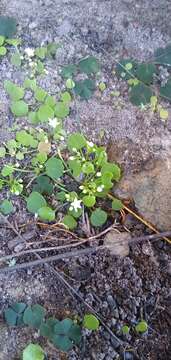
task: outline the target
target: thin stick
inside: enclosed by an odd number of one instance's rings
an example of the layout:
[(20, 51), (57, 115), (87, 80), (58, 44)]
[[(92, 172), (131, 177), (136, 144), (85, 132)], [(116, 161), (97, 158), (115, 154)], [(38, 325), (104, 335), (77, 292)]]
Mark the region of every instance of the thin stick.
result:
[(61, 254), (54, 255), (49, 257), (38, 259), (40, 260), (35, 260), (28, 262), (16, 265), (9, 267), (5, 267), (0, 269), (0, 273), (9, 272), (13, 272), (11, 271), (26, 269), (30, 267), (32, 267), (43, 264), (56, 261), (56, 260), (65, 259), (73, 257), (77, 257), (81, 256), (88, 255), (95, 253), (100, 250), (106, 248), (103, 246), (95, 246), (97, 247), (93, 247), (84, 249), (78, 251), (68, 252)]
[[(160, 232), (151, 224), (147, 221), (137, 214), (127, 206), (125, 205), (122, 207), (137, 219), (140, 221), (146, 226), (157, 234), (160, 234)], [(171, 244), (171, 240), (166, 237), (167, 236), (162, 236), (162, 238), (166, 241)], [(108, 194), (108, 197), (113, 200), (116, 199), (110, 194)]]
[(3, 262), (11, 259), (14, 258), (26, 255), (35, 253), (36, 252), (43, 252), (47, 251), (62, 250), (68, 248), (76, 247), (83, 244), (83, 242), (81, 241), (73, 244), (71, 244), (60, 246), (47, 247), (41, 248), (32, 249), (21, 251), (20, 252), (11, 254), (0, 258), (0, 262)]
[[(126, 210), (135, 217), (139, 220), (146, 226), (157, 234), (161, 234), (160, 233), (154, 226), (144, 219), (138, 215), (128, 207), (125, 205), (124, 204), (124, 209)], [(161, 237), (170, 244), (171, 244), (171, 240), (165, 236), (170, 236), (171, 234), (167, 234), (169, 235), (163, 236)]]
[[(19, 253), (15, 254), (8, 255), (0, 258), (0, 262), (3, 262), (12, 258), (30, 254), (31, 253), (35, 254), (35, 252), (42, 252), (46, 251), (59, 250), (80, 246), (84, 244), (89, 241), (90, 237), (82, 241), (72, 244), (67, 244), (69, 245), (51, 247), (32, 249), (23, 251)], [(72, 252), (56, 255), (55, 256), (43, 259), (46, 262), (54, 261), (60, 259), (68, 257), (77, 256), (78, 252), (78, 256), (81, 255), (85, 255), (88, 252), (92, 253), (92, 249), (99, 250), (103, 248), (103, 249), (107, 249), (109, 247), (104, 244), (105, 245), (101, 246), (80, 250), (77, 251), (76, 255), (73, 254), (76, 254)], [(157, 240), (166, 236), (171, 236), (171, 231), (167, 231), (169, 232), (165, 232), (157, 234), (147, 235), (133, 238), (129, 240), (128, 239), (128, 244), (131, 245), (136, 243), (140, 243), (149, 240), (147, 241)], [(31, 262), (27, 262), (29, 263), (25, 263), (14, 266), (9, 268), (9, 266), (7, 269), (15, 270), (22, 269), (22, 265), (27, 267), (39, 265), (39, 263)], [(126, 240), (120, 240), (116, 242), (114, 242), (114, 245), (124, 244)], [(2, 271), (7, 268), (2, 268), (0, 271), (3, 270)], [(19, 265), (19, 268), (15, 268), (18, 267)], [(85, 254), (84, 253), (85, 250)]]

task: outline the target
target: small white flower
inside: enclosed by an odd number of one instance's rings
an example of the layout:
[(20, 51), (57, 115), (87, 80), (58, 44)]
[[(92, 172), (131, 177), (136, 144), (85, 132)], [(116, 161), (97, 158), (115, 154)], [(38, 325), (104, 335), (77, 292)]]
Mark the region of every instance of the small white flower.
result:
[(25, 54), (26, 53), (28, 57), (32, 57), (36, 54), (35, 53), (34, 49), (30, 48), (26, 48), (25, 50)]
[(84, 188), (83, 193), (86, 194), (87, 192), (86, 188), (85, 190)]
[(82, 190), (84, 189), (84, 186), (82, 185), (78, 188)]
[(77, 212), (79, 208), (80, 209), (81, 208), (81, 204), (82, 200), (78, 200), (76, 197), (73, 202), (72, 201), (71, 205), (69, 209), (72, 211), (73, 210)]
[(49, 118), (49, 125), (54, 128), (56, 128), (57, 125), (59, 125), (59, 120), (58, 122), (57, 118), (52, 118), (54, 119)]
[(74, 156), (70, 156), (69, 159), (70, 160), (75, 160), (75, 157)]
[(36, 212), (34, 216), (36, 220), (38, 218), (38, 214)]
[(19, 168), (20, 166), (19, 162), (18, 164), (17, 162), (15, 165), (16, 168)]
[(49, 73), (49, 71), (45, 69), (44, 72), (47, 76)]
[(19, 191), (15, 191), (15, 195), (19, 196), (18, 195), (20, 194)]
[(45, 137), (45, 143), (48, 143), (49, 142), (47, 137), (46, 139)]
[(101, 172), (97, 172), (96, 176), (99, 177), (101, 176)]
[(69, 200), (70, 199), (70, 195), (69, 194), (65, 194), (66, 199)]
[(39, 165), (39, 168), (42, 169), (43, 167), (43, 165)]
[(104, 185), (99, 186), (97, 188), (97, 192), (102, 192), (104, 188)]
[(19, 183), (23, 183), (23, 179), (19, 179), (18, 181)]
[(72, 148), (73, 151), (76, 152), (77, 152), (77, 149), (76, 148)]
[(87, 145), (90, 147), (93, 147), (94, 145), (94, 143), (92, 142), (87, 141)]
[(64, 141), (65, 137), (64, 139), (64, 136), (60, 136), (60, 140), (63, 141)]

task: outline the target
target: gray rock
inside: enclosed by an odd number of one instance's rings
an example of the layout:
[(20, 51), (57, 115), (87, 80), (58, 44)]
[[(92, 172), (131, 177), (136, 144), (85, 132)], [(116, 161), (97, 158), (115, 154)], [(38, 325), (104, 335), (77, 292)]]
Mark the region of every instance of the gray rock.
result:
[(124, 354), (124, 360), (133, 360), (134, 358), (134, 356), (132, 352), (130, 352), (126, 351)]
[(117, 319), (119, 319), (119, 311), (116, 307), (116, 309), (114, 309), (113, 313), (113, 317)]
[(107, 301), (111, 309), (112, 310), (116, 308), (117, 306), (116, 302), (112, 295), (108, 295), (107, 297)]
[(120, 183), (116, 192), (119, 197), (126, 198), (134, 198), (135, 205), (141, 215), (159, 229), (165, 231), (170, 230), (171, 218), (171, 154), (170, 152), (170, 158), (169, 156), (164, 160), (160, 160), (156, 161), (151, 164), (152, 168), (148, 168), (148, 166), (136, 175), (125, 176)]

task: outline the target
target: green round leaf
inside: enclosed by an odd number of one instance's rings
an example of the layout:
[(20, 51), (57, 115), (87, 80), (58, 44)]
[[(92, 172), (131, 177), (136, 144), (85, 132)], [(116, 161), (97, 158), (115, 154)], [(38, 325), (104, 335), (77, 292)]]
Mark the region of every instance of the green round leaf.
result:
[(61, 160), (54, 157), (52, 157), (47, 161), (45, 165), (46, 169), (46, 174), (51, 178), (54, 180), (56, 180), (60, 178), (63, 174), (64, 170), (64, 168), (63, 164)]
[(82, 215), (83, 209), (82, 208), (78, 208), (76, 212), (73, 208), (73, 210), (68, 210), (68, 215), (70, 215), (76, 219), (77, 219)]
[(16, 133), (16, 139), (20, 145), (21, 144), (23, 146), (27, 147), (36, 148), (38, 144), (38, 141), (34, 139), (34, 138), (31, 134), (24, 130), (22, 130)]
[(130, 92), (130, 101), (131, 101), (133, 105), (139, 106), (148, 104), (149, 103), (150, 103), (151, 96), (153, 95), (151, 88), (141, 83), (140, 83), (137, 85), (133, 86)]
[(71, 340), (70, 340), (68, 336), (62, 335), (54, 335), (52, 341), (53, 339), (53, 342), (54, 346), (61, 350), (62, 351), (67, 352), (73, 348), (73, 344)]
[(106, 162), (106, 163), (103, 164), (101, 169), (101, 173), (103, 174), (108, 173), (112, 173), (113, 176), (113, 180), (118, 181), (120, 180), (121, 175), (121, 171), (119, 166), (115, 164)]
[(61, 76), (66, 79), (72, 78), (72, 76), (76, 74), (77, 70), (77, 69), (76, 65), (72, 64), (68, 65), (62, 68)]
[(38, 120), (37, 112), (29, 112), (28, 116), (28, 120), (30, 123), (35, 124), (35, 125), (39, 123), (39, 118)]
[(95, 73), (96, 73), (100, 70), (100, 66), (99, 63), (95, 57), (91, 56), (87, 58), (80, 61), (78, 65), (81, 72), (88, 74)]
[(74, 177), (76, 177), (80, 176), (82, 170), (81, 163), (80, 161), (76, 159), (77, 160), (69, 160), (68, 163), (69, 167), (72, 171)]
[(73, 324), (69, 330), (68, 335), (71, 340), (73, 340), (76, 345), (79, 345), (81, 340), (81, 329), (79, 325), (75, 324)]
[(106, 84), (104, 82), (100, 82), (99, 87), (99, 89), (102, 93), (106, 88)]
[(94, 165), (90, 162), (87, 161), (87, 162), (83, 164), (82, 169), (83, 173), (85, 173), (87, 175), (94, 173)]
[(12, 175), (12, 174), (14, 171), (13, 166), (11, 165), (5, 165), (2, 169), (1, 173), (4, 177)]
[(12, 203), (12, 202), (6, 199), (0, 204), (0, 212), (1, 212), (5, 215), (7, 215), (13, 212), (14, 210)]
[(38, 210), (38, 215), (42, 220), (49, 221), (54, 221), (55, 219), (55, 211), (49, 207), (45, 206), (47, 207), (43, 207)]
[(7, 51), (7, 50), (4, 46), (0, 46), (0, 56), (2, 56), (6, 55)]
[(90, 219), (91, 220), (91, 224), (96, 227), (103, 226), (107, 219), (107, 213), (99, 208), (96, 209), (96, 210), (92, 212)]
[(78, 133), (73, 133), (75, 134), (71, 134), (68, 138), (67, 143), (70, 150), (76, 149), (79, 150), (83, 148), (86, 144), (86, 140), (84, 136), (82, 134)]
[(55, 327), (55, 334), (62, 335), (62, 334), (67, 335), (69, 331), (73, 324), (73, 321), (71, 319), (67, 318), (57, 323)]
[(75, 87), (75, 82), (71, 79), (67, 79), (66, 83), (66, 87), (71, 90), (72, 89)]
[(25, 87), (23, 88), (30, 89), (33, 91), (35, 91), (37, 87), (36, 80), (37, 79), (30, 79), (26, 78), (23, 85)]
[(0, 147), (0, 158), (4, 158), (6, 154), (6, 150), (5, 147)]
[(122, 330), (122, 332), (124, 335), (129, 334), (130, 328), (126, 325), (124, 325), (121, 330)]
[(47, 96), (45, 100), (45, 104), (54, 109), (55, 105), (56, 105), (56, 101), (54, 97), (52, 96)]
[(24, 311), (26, 308), (26, 304), (24, 303), (14, 303), (7, 309), (6, 309), (4, 313), (5, 319), (8, 325), (13, 326), (18, 326), (23, 325), (23, 315)]
[(136, 73), (136, 77), (144, 83), (148, 85), (151, 83), (152, 83), (154, 74), (156, 73), (156, 66), (153, 64), (149, 64), (150, 63), (146, 64), (141, 64), (137, 66)]
[(62, 201), (60, 202), (64, 202), (66, 199), (66, 195), (65, 197), (66, 193), (63, 191), (61, 191), (57, 193), (56, 196), (57, 200)]
[(10, 97), (13, 101), (17, 101), (23, 98), (24, 96), (24, 89), (21, 87), (20, 87), (14, 83), (9, 80), (5, 80), (4, 83), (4, 87), (6, 91)]
[(95, 92), (96, 84), (95, 86), (95, 81), (91, 79), (84, 79), (86, 80), (81, 80), (76, 82), (75, 85), (74, 90), (75, 94), (80, 96), (83, 99), (87, 100), (92, 97), (94, 90)]
[(41, 175), (42, 176), (37, 177), (36, 182), (36, 183), (33, 188), (33, 191), (35, 191), (42, 194), (46, 194), (51, 195), (53, 191), (53, 186), (51, 182), (50, 181), (49, 177)]
[(82, 200), (83, 200), (83, 204), (87, 207), (93, 207), (95, 205), (96, 201), (96, 197), (92, 195), (87, 195), (85, 196), (84, 196)]
[(46, 337), (51, 340), (55, 332), (55, 327), (58, 323), (60, 321), (54, 318), (50, 318), (45, 321), (47, 322), (43, 322), (40, 327), (40, 335)]
[(35, 51), (35, 55), (42, 60), (45, 59), (45, 58), (47, 54), (47, 47), (38, 47), (40, 48), (36, 48)]
[(37, 304), (36, 305), (30, 306), (28, 306), (24, 313), (23, 318), (24, 323), (29, 326), (35, 328), (40, 328), (41, 325), (44, 319), (45, 315), (45, 310), (41, 305)]
[(73, 229), (77, 227), (77, 223), (73, 216), (69, 215), (65, 215), (64, 219), (63, 220), (63, 224), (67, 226), (68, 228), (72, 230)]
[(61, 96), (61, 100), (65, 103), (70, 103), (71, 101), (71, 96), (69, 92), (66, 91), (62, 93)]
[(148, 329), (148, 325), (146, 321), (143, 320), (139, 322), (135, 327), (136, 331), (139, 333), (143, 333), (147, 331)]
[(123, 204), (121, 200), (115, 198), (114, 200), (113, 198), (112, 205), (112, 209), (116, 211), (118, 211), (122, 209), (123, 208)]
[(28, 113), (28, 106), (25, 102), (21, 100), (21, 101), (12, 102), (12, 103), (10, 107), (11, 110), (13, 114), (17, 117), (22, 117), (27, 115)]
[(27, 207), (28, 211), (34, 214), (38, 212), (39, 209), (46, 206), (46, 201), (42, 195), (37, 192), (33, 191), (29, 196), (27, 199)]
[(23, 352), (23, 355), (22, 360), (44, 360), (45, 358), (45, 354), (42, 348), (37, 344), (29, 344), (25, 349)]
[(83, 326), (88, 329), (91, 330), (98, 330), (99, 328), (99, 320), (92, 314), (86, 314), (84, 317), (83, 322)]
[(37, 113), (37, 116), (40, 122), (46, 122), (50, 119), (54, 118), (54, 110), (48, 105), (44, 105), (40, 106), (40, 107)]
[(62, 119), (69, 115), (69, 108), (66, 102), (57, 102), (56, 105), (55, 110), (55, 114), (57, 118), (61, 118)]
[(34, 96), (37, 101), (42, 102), (44, 101), (47, 95), (47, 92), (43, 89), (39, 87), (38, 86), (35, 90)]

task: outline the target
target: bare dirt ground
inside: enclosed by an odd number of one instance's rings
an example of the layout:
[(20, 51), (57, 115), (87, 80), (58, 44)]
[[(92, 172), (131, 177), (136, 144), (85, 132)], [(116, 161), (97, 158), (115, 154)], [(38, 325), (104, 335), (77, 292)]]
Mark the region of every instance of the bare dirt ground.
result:
[[(136, 191), (131, 190), (131, 196), (135, 197), (136, 206), (146, 218), (152, 221), (162, 230), (170, 227), (170, 196), (171, 186), (170, 177), (171, 133), (171, 110), (168, 103), (169, 119), (165, 125), (155, 114), (135, 108), (128, 100), (127, 89), (124, 83), (116, 78), (112, 71), (115, 67), (114, 57), (135, 57), (139, 60), (149, 60), (155, 49), (170, 43), (171, 29), (170, 21), (171, 11), (171, 2), (167, 0), (142, 1), (138, 0), (92, 0), (88, 1), (74, 0), (0, 0), (0, 15), (14, 16), (19, 22), (19, 34), (26, 46), (37, 46), (46, 41), (54, 41), (62, 43), (62, 48), (57, 52), (56, 63), (49, 61), (47, 65), (50, 73), (39, 83), (46, 89), (54, 93), (62, 89), (61, 79), (58, 64), (68, 64), (92, 53), (99, 59), (102, 65), (101, 80), (106, 82), (108, 88), (101, 97), (97, 91), (89, 102), (77, 102), (77, 115), (74, 108), (65, 124), (69, 132), (79, 128), (93, 140), (100, 141), (100, 130), (104, 130), (104, 142), (108, 145), (110, 157), (120, 163), (123, 169), (124, 176), (130, 187), (132, 176), (138, 173), (138, 181), (135, 185)], [(51, 360), (65, 359), (72, 360), (80, 359), (91, 360), (135, 359), (164, 360), (169, 359), (169, 331), (171, 324), (171, 314), (170, 303), (171, 297), (170, 286), (171, 264), (169, 246), (163, 240), (154, 245), (131, 246), (129, 256), (121, 260), (108, 254), (89, 256), (76, 260), (58, 262), (55, 266), (69, 276), (71, 283), (96, 310), (104, 317), (105, 321), (122, 340), (126, 351), (114, 342), (102, 326), (98, 334), (85, 334), (80, 349), (76, 349), (65, 355), (49, 347), (37, 332), (24, 329), (9, 329), (0, 319), (0, 359), (5, 360), (9, 359), (16, 360), (20, 358), (22, 350), (30, 340), (43, 344)], [(41, 266), (34, 269), (6, 275), (0, 275), (0, 306), (2, 314), (5, 307), (13, 301), (24, 301), (31, 304), (38, 303), (44, 305), (49, 313), (61, 318), (67, 315), (73, 317), (76, 313), (83, 314), (87, 311), (80, 302), (73, 299), (57, 280)], [(5, 78), (22, 81), (23, 77), (22, 71), (14, 71), (8, 60), (4, 59), (0, 64), (0, 140), (11, 137), (8, 119), (8, 101), (3, 88), (3, 82)], [(134, 325), (143, 316), (149, 324), (148, 334), (139, 337), (132, 332), (127, 339), (120, 337), (120, 328), (126, 323)], [(5, 255), (10, 240), (15, 236), (2, 221), (0, 236), (0, 255)], [(148, 232), (145, 227), (128, 215), (125, 224), (134, 236)], [(18, 224), (28, 221), (21, 204), (16, 204), (17, 214), (9, 220)], [(156, 209), (156, 200), (160, 191), (167, 196), (157, 205), (157, 218), (155, 217)], [(120, 91), (119, 99), (111, 99), (110, 90)], [(40, 234), (37, 229), (35, 239), (39, 239)], [(120, 187), (123, 191), (125, 184)]]

